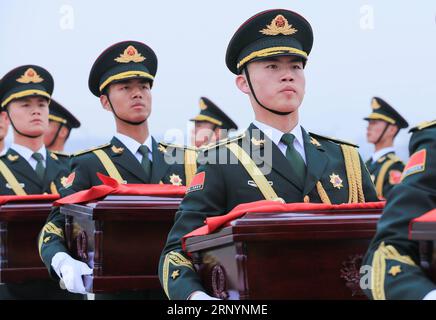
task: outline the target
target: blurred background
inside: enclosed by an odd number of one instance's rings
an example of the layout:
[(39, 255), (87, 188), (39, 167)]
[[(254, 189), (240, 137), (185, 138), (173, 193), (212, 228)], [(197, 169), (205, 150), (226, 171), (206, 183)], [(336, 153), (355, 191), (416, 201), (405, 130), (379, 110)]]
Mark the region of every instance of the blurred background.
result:
[[(131, 0), (127, 1), (47, 0), (1, 0), (0, 5), (0, 77), (13, 68), (25, 64), (38, 64), (49, 70), (55, 79), (54, 98), (70, 110), (82, 123), (80, 130), (73, 130), (65, 150), (71, 152), (108, 142), (115, 130), (112, 114), (103, 110), (98, 99), (91, 94), (87, 86), (89, 72), (94, 61), (106, 47), (123, 40), (136, 40), (144, 42), (153, 48), (158, 56), (159, 66), (153, 89), (152, 115), (149, 121), (151, 132), (156, 138), (170, 142), (188, 143), (192, 124), (187, 120), (199, 112), (198, 101), (201, 95), (208, 97), (224, 110), (239, 126), (242, 132), (253, 119), (253, 113), (247, 97), (236, 88), (233, 74), (226, 68), (224, 60), (227, 45), (234, 32), (247, 18), (260, 11), (273, 8), (286, 8), (300, 13), (312, 24), (315, 40), (306, 70), (306, 96), (300, 111), (301, 124), (309, 131), (358, 143), (362, 155), (366, 160), (374, 149), (366, 141), (366, 121), (361, 120), (371, 112), (370, 105), (372, 96), (379, 96), (396, 108), (412, 125), (436, 118), (436, 61), (436, 2), (432, 0), (409, 1), (401, 0), (333, 0), (329, 1), (301, 0), (291, 1), (274, 0), (202, 1), (198, 0), (172, 1)], [(396, 140), (397, 153), (403, 160), (407, 159), (408, 132), (402, 129)], [(11, 143), (11, 128), (6, 143)]]

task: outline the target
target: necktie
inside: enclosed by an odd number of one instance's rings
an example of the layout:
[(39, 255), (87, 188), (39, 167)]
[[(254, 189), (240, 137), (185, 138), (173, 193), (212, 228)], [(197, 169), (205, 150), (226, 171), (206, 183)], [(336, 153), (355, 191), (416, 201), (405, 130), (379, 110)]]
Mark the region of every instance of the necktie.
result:
[(43, 157), (41, 153), (33, 153), (32, 156), (37, 162), (37, 164), (35, 170), (36, 173), (42, 182), (44, 177), (45, 171), (45, 169), (43, 161)]
[(151, 178), (151, 165), (152, 165), (148, 155), (149, 154), (149, 150), (147, 146), (145, 145), (141, 145), (138, 150), (139, 152), (142, 156), (141, 165), (145, 172), (148, 180), (149, 182)]
[(281, 141), (287, 146), (286, 153), (286, 157), (294, 171), (294, 173), (297, 177), (301, 184), (301, 186), (304, 186), (306, 174), (306, 166), (304, 161), (302, 157), (295, 148), (294, 145), (295, 135), (287, 133), (282, 136)]

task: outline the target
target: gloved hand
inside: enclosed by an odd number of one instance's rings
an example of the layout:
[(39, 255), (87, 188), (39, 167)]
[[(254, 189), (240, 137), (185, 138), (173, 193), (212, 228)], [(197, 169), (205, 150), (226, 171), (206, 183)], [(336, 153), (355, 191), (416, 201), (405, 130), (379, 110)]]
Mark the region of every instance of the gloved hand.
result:
[(73, 259), (71, 256), (64, 252), (58, 252), (52, 259), (51, 265), (61, 280), (61, 287), (63, 282), (64, 286), (69, 292), (76, 293), (85, 294), (87, 293), (82, 279), (82, 275), (88, 275), (92, 274), (92, 269), (86, 264), (80, 261)]
[(189, 300), (222, 300), (211, 296), (202, 291), (196, 291), (190, 295)]

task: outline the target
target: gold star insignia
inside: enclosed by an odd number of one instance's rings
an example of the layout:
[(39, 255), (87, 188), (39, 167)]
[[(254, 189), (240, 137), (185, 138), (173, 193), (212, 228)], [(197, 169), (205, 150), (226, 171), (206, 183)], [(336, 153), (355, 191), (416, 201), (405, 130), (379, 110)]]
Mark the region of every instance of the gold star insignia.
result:
[(178, 269), (176, 270), (174, 270), (171, 275), (172, 279), (175, 280), (179, 275), (180, 277), (180, 270)]
[(114, 153), (119, 154), (121, 154), (124, 150), (124, 148), (122, 147), (116, 147), (114, 144), (111, 149)]
[(164, 145), (159, 145), (158, 150), (164, 153), (166, 153), (167, 152), (166, 147), (162, 146)]
[(340, 176), (334, 173), (333, 172), (330, 176), (330, 181), (335, 188), (340, 189), (343, 187), (343, 181), (340, 177)]
[(395, 265), (397, 266), (392, 266), (389, 271), (388, 273), (394, 277), (398, 274), (402, 272), (401, 267), (400, 265)]
[(17, 160), (19, 157), (20, 156), (16, 155), (9, 154), (7, 157), (9, 161), (13, 162)]
[(253, 145), (258, 146), (263, 146), (261, 145), (265, 144), (265, 140), (263, 139), (257, 139), (254, 137), (252, 137), (251, 141)]
[(58, 158), (56, 154), (52, 153), (50, 153), (51, 158), (55, 160), (58, 160)]
[(170, 177), (170, 182), (173, 184), (171, 185), (180, 186), (182, 185), (182, 180), (179, 175), (173, 174)]

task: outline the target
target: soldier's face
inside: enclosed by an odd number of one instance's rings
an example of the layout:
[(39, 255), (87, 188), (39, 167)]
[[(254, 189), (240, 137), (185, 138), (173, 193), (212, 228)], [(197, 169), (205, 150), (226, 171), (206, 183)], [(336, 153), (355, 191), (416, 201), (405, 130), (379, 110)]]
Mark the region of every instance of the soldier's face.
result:
[(196, 147), (200, 147), (200, 146), (215, 142), (219, 139), (218, 134), (218, 130), (214, 130), (215, 126), (215, 125), (209, 122), (205, 121), (196, 121), (195, 124), (194, 133), (195, 137), (194, 142)]
[[(151, 96), (150, 83), (142, 79), (133, 79), (125, 81), (111, 84), (109, 90), (109, 97), (113, 107), (120, 118), (135, 122), (145, 121), (149, 116), (151, 112)], [(105, 109), (111, 111), (111, 109), (107, 97), (103, 94), (101, 101)]]
[(10, 118), (18, 131), (27, 135), (34, 136), (42, 135), (48, 129), (48, 107), (49, 103), (47, 99), (42, 97), (25, 97), (27, 98), (17, 99), (8, 104)]
[(58, 131), (58, 130), (61, 125), (59, 122), (53, 121), (49, 121), (49, 125), (47, 130), (44, 134), (44, 144), (47, 146), (52, 143), (52, 142), (55, 137), (56, 133), (59, 133), (58, 134), (56, 141), (62, 140), (64, 143), (69, 130), (64, 125), (59, 132)]
[[(380, 142), (384, 142), (393, 140), (398, 130), (398, 127), (389, 124), (382, 120), (370, 120), (368, 121), (367, 132), (367, 141), (370, 143), (376, 143), (380, 138), (383, 134), (382, 140), (381, 138)], [(385, 127), (388, 126), (387, 128)]]
[(4, 140), (7, 134), (9, 126), (9, 120), (7, 117), (7, 116), (6, 112), (1, 112), (0, 115), (0, 141)]
[[(260, 103), (269, 108), (281, 112), (293, 112), (297, 110), (301, 104), (303, 100), (305, 92), (305, 78), (304, 74), (303, 63), (300, 58), (289, 56), (281, 56), (250, 62), (248, 68), (250, 79), (255, 93)], [(242, 89), (237, 80), (238, 87), (244, 92), (250, 95), (252, 103), (258, 105), (253, 98), (247, 82), (242, 82)], [(245, 74), (238, 77), (246, 78)]]

